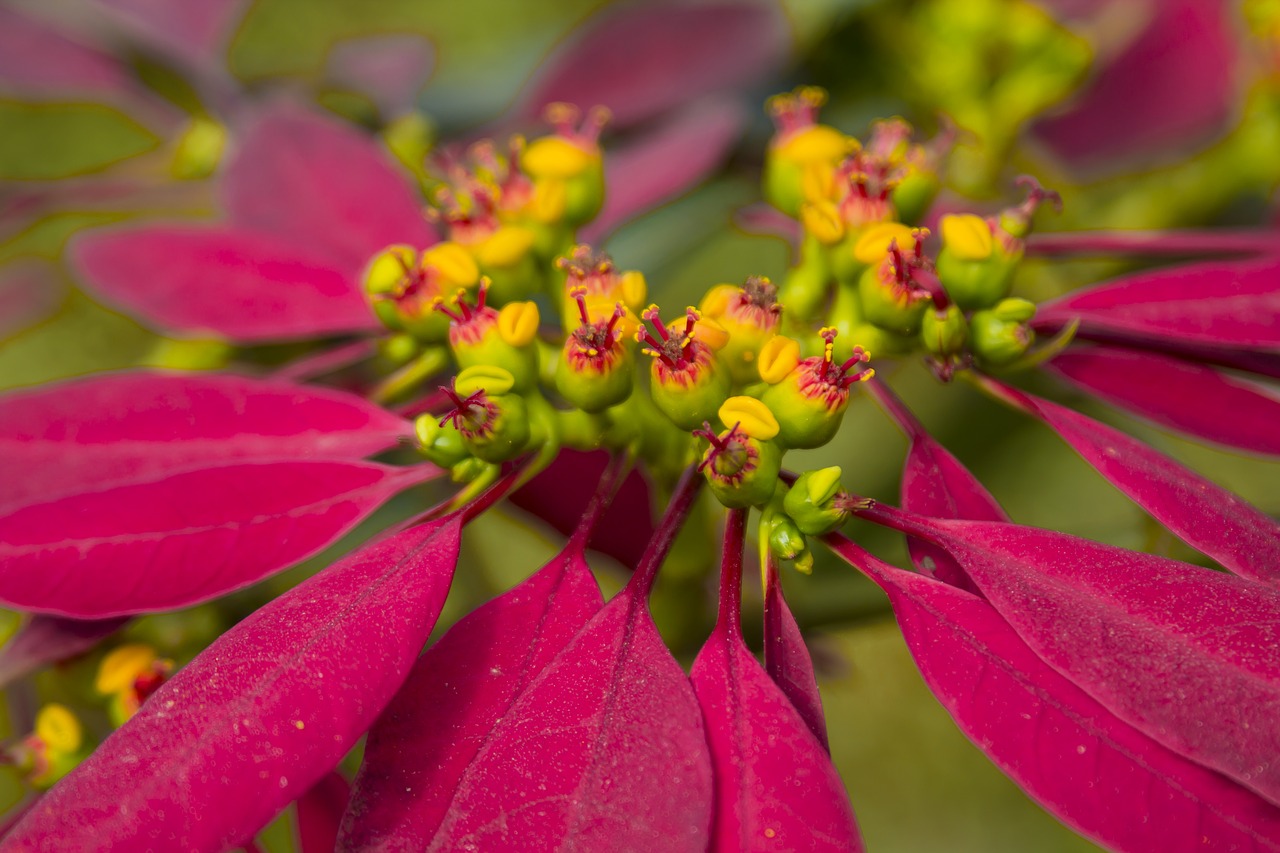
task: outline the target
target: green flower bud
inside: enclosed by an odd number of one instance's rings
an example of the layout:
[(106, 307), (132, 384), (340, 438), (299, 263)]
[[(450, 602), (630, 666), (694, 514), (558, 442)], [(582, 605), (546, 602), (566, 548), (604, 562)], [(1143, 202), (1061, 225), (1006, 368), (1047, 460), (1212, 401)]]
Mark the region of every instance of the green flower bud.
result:
[(718, 362), (714, 351), (723, 347), (727, 340), (727, 333), (714, 321), (702, 318), (699, 312), (691, 307), (686, 310), (686, 322), (683, 332), (662, 322), (656, 306), (651, 306), (641, 316), (653, 325), (656, 336), (642, 326), (636, 331), (636, 340), (649, 346), (642, 351), (653, 358), (650, 376), (650, 394), (656, 406), (681, 430), (691, 430), (710, 420), (730, 393), (731, 381), (729, 374)]
[(567, 336), (562, 354), (556, 365), (555, 384), (558, 391), (571, 405), (590, 413), (598, 413), (621, 403), (631, 395), (633, 384), (633, 361), (630, 350), (624, 342), (626, 309), (620, 302), (606, 321), (593, 321), (587, 308), (585, 286), (574, 290), (580, 309), (581, 324)]
[[(880, 261), (869, 266), (858, 279), (858, 290), (866, 321), (889, 331), (910, 336), (917, 332), (931, 297), (929, 292), (917, 285), (913, 277), (918, 270), (927, 271), (929, 266), (921, 250), (927, 231), (916, 229), (910, 232), (911, 242), (905, 244), (896, 222), (870, 229), (853, 250), (860, 258), (881, 257)], [(882, 244), (883, 250), (875, 251)]]
[(777, 130), (766, 154), (763, 179), (763, 194), (769, 203), (793, 218), (799, 218), (801, 206), (805, 201), (823, 199), (834, 194), (835, 169), (846, 155), (857, 148), (857, 141), (831, 127), (815, 123), (818, 110), (827, 100), (826, 92), (816, 87), (803, 87), (792, 93), (778, 95), (769, 99), (766, 108), (774, 120)]
[(1009, 298), (1001, 301), (994, 307), (993, 312), (996, 316), (1005, 321), (1023, 323), (1029, 322), (1034, 316), (1036, 311), (1036, 305), (1029, 300), (1018, 298)]
[(577, 108), (569, 104), (553, 103), (546, 108), (546, 118), (557, 132), (553, 135), (533, 140), (521, 154), (521, 168), (533, 181), (533, 194), (529, 209), (534, 220), (545, 225), (564, 223), (576, 227), (591, 221), (600, 211), (605, 193), (603, 161), (598, 142), (600, 132), (610, 115), (604, 107), (594, 107), (579, 126), (580, 114)]
[(498, 311), (486, 305), (487, 280), (482, 280), (475, 307), (460, 297), (452, 307), (445, 306), (442, 300), (436, 300), (436, 309), (451, 319), (448, 333), (449, 343), (460, 368), (493, 366), (501, 368), (513, 376), (515, 393), (524, 394), (536, 388), (539, 376), (539, 352), (536, 341), (541, 316), (534, 302), (510, 303)]
[(920, 337), (926, 350), (936, 356), (950, 356), (963, 351), (968, 338), (968, 325), (964, 315), (959, 306), (953, 303), (944, 311), (932, 309), (926, 311), (922, 323)]
[(809, 535), (822, 535), (838, 529), (848, 516), (848, 512), (836, 506), (836, 498), (842, 491), (840, 481), (841, 469), (835, 466), (803, 473), (787, 493), (784, 502), (784, 509), (801, 531)]
[(459, 374), (452, 389), (443, 389), (454, 404), (454, 409), (438, 422), (442, 428), (448, 422), (459, 432), (470, 455), (487, 462), (499, 463), (514, 459), (525, 451), (531, 436), (529, 419), (525, 401), (519, 395), (507, 393), (514, 383), (514, 377), (502, 369), (487, 366), (466, 369)]
[(430, 461), (440, 467), (448, 469), (470, 456), (464, 439), (452, 421), (438, 422), (434, 415), (424, 414), (415, 419), (415, 432), (419, 445), (419, 452)]
[(436, 303), (446, 294), (475, 286), (479, 280), (479, 269), (465, 249), (455, 243), (441, 242), (419, 255), (412, 247), (401, 244), (391, 246), (376, 255), (366, 269), (364, 276), (364, 290), (376, 315), (389, 330), (407, 332), (420, 342), (434, 343), (443, 341), (448, 333), (449, 319), (435, 310)]
[(905, 176), (892, 191), (890, 196), (902, 222), (909, 224), (915, 224), (922, 218), (930, 206), (940, 187), (940, 181), (935, 173), (915, 169)]
[[(840, 364), (834, 358), (836, 330), (827, 328), (819, 330), (825, 344), (823, 355), (799, 360), (786, 375), (766, 389), (761, 398), (776, 418), (780, 428), (777, 442), (785, 448), (812, 448), (824, 445), (835, 435), (849, 402), (850, 388), (854, 383), (871, 377), (875, 371), (857, 367), (870, 359), (867, 353), (859, 347), (854, 347), (849, 359)], [(762, 366), (762, 375), (767, 367), (772, 377), (775, 366), (784, 366), (795, 358), (791, 348), (778, 347), (779, 353), (769, 352)]]
[[(748, 435), (740, 424), (736, 424), (718, 435), (707, 425), (693, 433), (705, 439), (711, 444), (704, 455), (699, 467), (713, 493), (724, 506), (731, 508), (762, 506), (770, 500), (777, 485), (781, 465), (782, 451), (774, 442)], [(764, 409), (763, 404), (750, 398), (731, 398), (748, 400)]]
[(778, 514), (773, 517), (769, 535), (769, 546), (773, 554), (781, 560), (790, 561), (795, 559), (807, 550), (807, 540), (802, 532), (792, 519), (782, 514)]
[(171, 167), (173, 177), (180, 180), (203, 179), (214, 173), (224, 152), (228, 136), (226, 128), (221, 124), (207, 117), (195, 116), (179, 139)]
[(749, 276), (742, 287), (726, 284), (712, 288), (703, 299), (701, 306), (703, 314), (718, 323), (728, 333), (728, 341), (719, 353), (720, 359), (728, 368), (735, 383), (744, 384), (757, 382), (760, 378), (757, 362), (761, 347), (777, 333), (782, 311), (777, 299), (777, 288), (765, 277)]
[(413, 173), (421, 175), (426, 158), (434, 145), (435, 130), (430, 119), (422, 113), (412, 112), (396, 118), (385, 127), (382, 133), (384, 143), (396, 159)]
[(999, 366), (1011, 363), (1026, 353), (1034, 341), (1034, 332), (1023, 322), (1003, 319), (993, 310), (975, 312), (970, 319), (971, 349), (981, 364), (992, 366)]
[(937, 273), (949, 297), (964, 310), (976, 310), (990, 307), (1008, 294), (1020, 253), (1013, 257), (1005, 252), (1002, 243), (993, 232), (993, 223), (974, 215), (946, 215), (939, 221), (944, 244), (937, 260)]

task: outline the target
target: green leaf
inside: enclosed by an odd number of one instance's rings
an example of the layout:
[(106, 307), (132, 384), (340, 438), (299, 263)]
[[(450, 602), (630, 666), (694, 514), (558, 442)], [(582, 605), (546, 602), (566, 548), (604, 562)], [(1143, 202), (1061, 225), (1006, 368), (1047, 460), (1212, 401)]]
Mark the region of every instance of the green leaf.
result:
[(51, 180), (100, 171), (115, 163), (154, 149), (160, 142), (155, 135), (126, 115), (104, 105), (87, 103), (25, 103), (0, 100), (0, 127), (6, 128), (0, 136), (0, 179), (21, 180)]

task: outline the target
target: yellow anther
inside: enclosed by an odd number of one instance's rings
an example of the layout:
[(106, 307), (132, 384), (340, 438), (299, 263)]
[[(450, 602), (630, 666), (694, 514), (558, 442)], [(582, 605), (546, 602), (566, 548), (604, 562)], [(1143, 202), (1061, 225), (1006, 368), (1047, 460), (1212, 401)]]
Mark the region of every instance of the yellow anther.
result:
[(701, 310), (707, 316), (713, 318), (719, 318), (727, 312), (730, 302), (741, 292), (741, 288), (732, 284), (720, 284), (708, 291), (701, 301)]
[(762, 380), (771, 385), (779, 383), (798, 366), (800, 359), (800, 346), (798, 342), (786, 336), (778, 335), (766, 341), (760, 350), (757, 367)]
[(870, 265), (878, 263), (884, 259), (891, 243), (896, 242), (899, 247), (905, 250), (914, 246), (915, 240), (912, 229), (899, 223), (885, 222), (870, 226), (860, 235), (853, 248), (853, 256), (861, 263)]
[(442, 277), (441, 286), (451, 286), (471, 287), (477, 284), (480, 274), (476, 261), (464, 247), (454, 242), (446, 241), (436, 244), (424, 252), (422, 258), (423, 265), (435, 269)]
[(766, 440), (774, 438), (780, 430), (777, 420), (766, 404), (756, 398), (745, 396), (735, 396), (727, 399), (718, 410), (718, 415), (722, 423), (731, 427), (736, 423), (741, 431), (751, 438)]
[(518, 226), (502, 226), (490, 236), (478, 244), (473, 249), (480, 264), (488, 268), (506, 268), (516, 265), (528, 255), (536, 240), (535, 234), (529, 229)]
[(507, 343), (516, 347), (523, 347), (529, 345), (537, 335), (540, 322), (539, 308), (533, 301), (509, 303), (500, 310), (497, 320), (498, 335)]
[(728, 343), (729, 334), (720, 323), (710, 318), (702, 318), (699, 314), (692, 333), (693, 338), (714, 351), (719, 351)]
[(983, 260), (991, 256), (994, 248), (994, 242), (990, 228), (985, 220), (973, 214), (954, 214), (944, 216), (939, 220), (944, 247), (956, 258), (964, 260)]
[(153, 648), (144, 644), (127, 644), (114, 649), (104, 657), (99, 667), (95, 680), (95, 688), (100, 694), (111, 695), (130, 690), (138, 676), (149, 670), (157, 659), (157, 654)]
[(844, 224), (835, 205), (829, 201), (821, 200), (806, 202), (800, 206), (800, 217), (805, 230), (823, 243), (829, 245), (837, 242), (844, 237)]
[(81, 746), (83, 738), (82, 728), (76, 716), (62, 704), (51, 703), (42, 707), (36, 716), (34, 733), (50, 751), (65, 754), (74, 752)]
[(647, 293), (647, 285), (643, 273), (636, 271), (627, 271), (620, 276), (619, 287), (621, 299), (627, 307), (636, 310), (645, 300)]
[(503, 368), (491, 365), (474, 365), (463, 370), (457, 375), (454, 385), (455, 393), (465, 398), (481, 390), (492, 396), (499, 396), (509, 393), (515, 385), (514, 375)]

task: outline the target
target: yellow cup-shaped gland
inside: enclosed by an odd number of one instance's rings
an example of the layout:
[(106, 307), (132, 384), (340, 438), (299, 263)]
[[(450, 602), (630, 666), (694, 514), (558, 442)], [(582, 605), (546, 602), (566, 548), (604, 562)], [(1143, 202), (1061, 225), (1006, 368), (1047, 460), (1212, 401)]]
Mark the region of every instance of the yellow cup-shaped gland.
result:
[(151, 672), (158, 659), (158, 655), (152, 647), (144, 644), (126, 644), (114, 649), (104, 657), (100, 664), (95, 680), (95, 689), (98, 693), (109, 696), (124, 692), (132, 691), (135, 683), (140, 676)]
[(704, 454), (700, 467), (713, 492), (724, 506), (736, 508), (764, 505), (772, 496), (778, 480), (782, 451), (772, 440), (778, 433), (778, 423), (764, 403), (751, 397), (730, 397), (718, 410), (719, 419), (729, 428), (717, 435), (708, 429), (699, 430), (694, 433), (707, 440), (710, 445)]
[(539, 318), (537, 306), (531, 302), (510, 303), (498, 311), (482, 306), (463, 308), (461, 301), (450, 328), (449, 339), (456, 361), (461, 369), (490, 366), (497, 367), (509, 372), (515, 379), (515, 393), (526, 393), (536, 387), (538, 378), (539, 356), (536, 340)]
[(789, 133), (777, 134), (766, 155), (763, 180), (765, 197), (768, 202), (793, 218), (797, 218), (803, 202), (833, 198), (836, 184), (835, 177), (836, 169), (841, 160), (859, 147), (856, 140), (829, 126), (818, 124), (812, 124)]
[(720, 407), (717, 414), (722, 424), (728, 427), (738, 426), (741, 431), (750, 437), (762, 440), (770, 440), (776, 437), (780, 430), (778, 421), (766, 404), (756, 398), (745, 396), (735, 396), (727, 399)]
[(874, 371), (862, 367), (870, 356), (859, 347), (854, 347), (852, 356), (842, 362), (834, 358), (836, 331), (827, 327), (819, 332), (824, 342), (824, 355), (804, 359), (778, 383), (770, 385), (760, 398), (774, 415), (779, 425), (778, 443), (785, 448), (810, 448), (824, 445), (833, 437), (838, 428), (849, 401), (851, 385), (874, 375)]
[(949, 296), (958, 306), (967, 311), (989, 308), (1009, 294), (1018, 258), (1005, 254), (988, 221), (973, 215), (944, 216), (940, 223), (944, 245), (937, 258), (937, 274)]
[(765, 342), (760, 351), (757, 363), (760, 379), (771, 385), (775, 385), (783, 381), (800, 363), (800, 344), (793, 339), (782, 335), (778, 335)]
[(221, 124), (207, 117), (198, 116), (193, 118), (179, 139), (171, 165), (171, 175), (180, 180), (206, 178), (214, 172), (224, 153), (228, 136), (227, 129)]
[(535, 219), (544, 224), (564, 223), (576, 227), (588, 222), (598, 214), (603, 203), (605, 188), (602, 156), (597, 145), (558, 136), (549, 136), (533, 140), (525, 149), (521, 158), (522, 169), (534, 180), (534, 190), (531, 212)]
[(364, 285), (374, 311), (385, 326), (396, 331), (406, 331), (418, 340), (433, 343), (443, 341), (448, 332), (448, 319), (435, 311), (435, 300), (445, 294), (475, 287), (479, 279), (479, 268), (466, 249), (455, 243), (442, 241), (419, 255), (412, 247), (400, 244), (389, 247), (375, 256), (366, 269)]
[(835, 203), (827, 200), (802, 203), (799, 210), (799, 217), (806, 233), (810, 234), (825, 246), (833, 246), (845, 237), (845, 224)]
[(66, 707), (57, 703), (50, 703), (42, 707), (36, 717), (34, 733), (48, 752), (66, 754), (73, 753), (80, 749), (83, 741), (83, 730), (76, 716)]
[(534, 250), (536, 235), (531, 229), (514, 225), (503, 225), (484, 238), (467, 246), (481, 273), (489, 279), (489, 301), (498, 306), (534, 295), (541, 289), (542, 280)]

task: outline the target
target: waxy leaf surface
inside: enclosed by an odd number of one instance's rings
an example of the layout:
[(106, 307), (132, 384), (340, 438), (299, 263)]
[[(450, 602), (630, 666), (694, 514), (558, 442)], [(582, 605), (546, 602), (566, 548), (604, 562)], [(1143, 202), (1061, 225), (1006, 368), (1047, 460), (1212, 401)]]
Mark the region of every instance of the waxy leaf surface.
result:
[(91, 649), (104, 639), (117, 631), (129, 621), (128, 616), (94, 620), (69, 619), (64, 617), (35, 614), (0, 648), (0, 687), (44, 666), (73, 657)]
[(396, 492), (439, 473), (434, 467), (396, 468), (362, 462), (315, 460), (278, 460), (223, 465), (191, 470), (154, 480), (70, 494), (46, 502), (19, 507), (0, 516), (0, 602), (16, 608), (83, 618), (96, 618), (185, 607), (248, 585), (311, 555), (339, 537)]
[(376, 141), (339, 121), (284, 102), (271, 106), (252, 123), (242, 139), (238, 155), (227, 167), (222, 184), (224, 202), (233, 221), (244, 229), (276, 235), (298, 245), (311, 247), (334, 259), (339, 271), (353, 279), (376, 252), (393, 243), (407, 243), (419, 249), (436, 242), (408, 177), (398, 172)]
[(693, 663), (689, 678), (703, 714), (715, 780), (715, 813), (711, 851), (735, 851), (755, 849), (861, 851), (862, 845), (844, 787), (823, 744), (816, 739), (791, 702), (760, 665), (743, 641), (739, 616), (745, 511), (731, 511), (726, 527), (720, 593), (719, 617), (713, 632)]
[(746, 122), (746, 112), (736, 101), (715, 101), (692, 106), (637, 140), (608, 153), (605, 162), (606, 193), (604, 205), (599, 216), (583, 231), (583, 240), (595, 242), (626, 220), (684, 192), (705, 178), (724, 161)]
[(412, 433), (409, 422), (355, 396), (341, 391), (274, 380), (257, 380), (237, 376), (132, 372), (66, 382), (0, 398), (0, 468), (7, 474), (0, 482), (0, 506), (21, 500), (158, 477), (186, 469), (231, 461), (285, 457), (355, 459), (389, 448)]
[(463, 618), (419, 659), (402, 689), (370, 732), (363, 765), (357, 780), (342, 838), (342, 849), (426, 849), (444, 820), (459, 782), (482, 748), (495, 737), (495, 728), (522, 693), (604, 604), (599, 589), (577, 546), (573, 544), (528, 580)]
[(1111, 403), (1156, 422), (1209, 441), (1257, 453), (1280, 456), (1280, 398), (1270, 396), (1209, 368), (1171, 357), (1139, 351), (1096, 346), (1070, 349), (1048, 362), (1048, 369), (1075, 385)]
[(83, 764), (45, 795), (5, 841), (8, 850), (222, 850), (244, 843), (277, 813), (330, 771), (383, 709), (401, 683), (433, 627), (449, 588), (457, 557), (461, 523), (455, 516), (408, 530), (364, 548), (274, 600), (227, 632), (159, 689), (132, 720), (108, 738)]
[(634, 584), (610, 601), (528, 688), (499, 723), (462, 778), (444, 822), (429, 849), (546, 849), (704, 851), (708, 842), (712, 812), (712, 778), (701, 714), (686, 675), (659, 637), (643, 598), (632, 593)]
[(585, 108), (598, 104), (610, 108), (615, 127), (632, 125), (708, 94), (742, 88), (768, 75), (787, 55), (787, 27), (777, 10), (764, 3), (709, 2), (697, 4), (655, 3), (610, 9), (582, 30), (581, 38), (552, 60), (522, 99), (518, 114), (535, 118), (550, 102), (563, 101)]
[(72, 245), (72, 257), (86, 284), (107, 301), (164, 330), (217, 335), (242, 344), (372, 330), (378, 325), (358, 288), (353, 272), (343, 271), (313, 247), (302, 249), (277, 237), (244, 227), (148, 225), (90, 232)]
[(1201, 850), (1280, 851), (1280, 809), (1225, 777), (1171, 751), (1124, 722), (1044, 662), (1026, 645), (990, 604), (959, 589), (886, 565), (844, 539), (828, 539), (835, 551), (874, 580), (888, 594), (905, 639), (926, 683), (963, 731), (997, 765), (1060, 820), (1115, 850), (1140, 852), (1157, 850), (1179, 853)]
[(999, 613), (1040, 657), (1121, 718), (1179, 754), (1219, 771), (1275, 803), (1280, 798), (1280, 688), (1280, 591), (1272, 586), (1154, 556), (1132, 552), (1049, 531), (998, 523), (928, 519), (885, 507), (873, 507), (862, 514), (916, 535), (925, 535), (948, 548)]
[(789, 700), (820, 744), (829, 751), (826, 723), (812, 660), (800, 629), (784, 598), (782, 587), (776, 566), (770, 565), (767, 571), (763, 608), (764, 630), (764, 655), (765, 669), (776, 685)]
[(1241, 498), (1128, 435), (1057, 404), (1022, 393), (1007, 386), (997, 385), (997, 392), (1048, 425), (1104, 477), (1184, 541), (1237, 574), (1259, 580), (1280, 581), (1280, 524)]
[(1037, 324), (1064, 324), (1077, 317), (1082, 320), (1082, 330), (1097, 329), (1172, 338), (1182, 341), (1239, 348), (1280, 349), (1280, 259), (1272, 258), (1251, 261), (1206, 263), (1142, 272), (1072, 293), (1042, 305), (1037, 313)]

